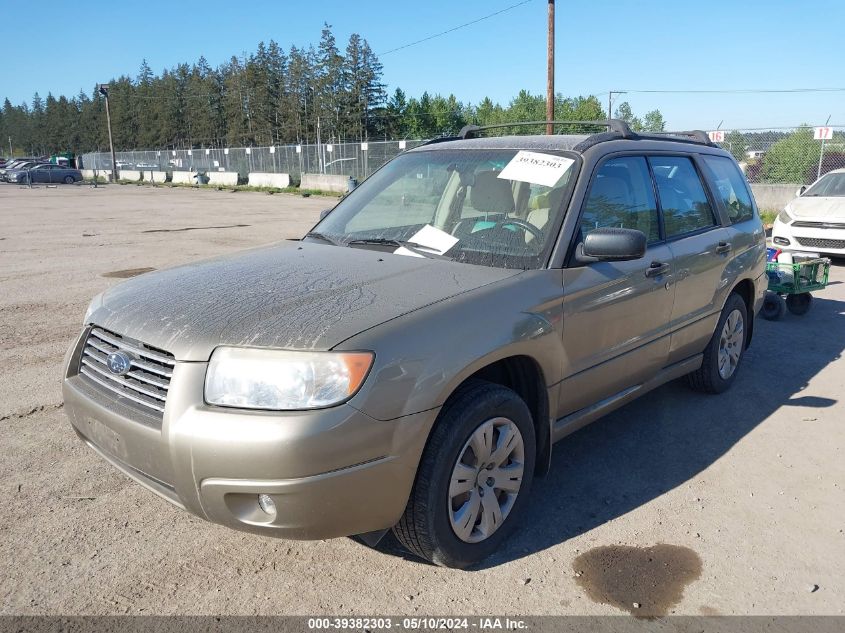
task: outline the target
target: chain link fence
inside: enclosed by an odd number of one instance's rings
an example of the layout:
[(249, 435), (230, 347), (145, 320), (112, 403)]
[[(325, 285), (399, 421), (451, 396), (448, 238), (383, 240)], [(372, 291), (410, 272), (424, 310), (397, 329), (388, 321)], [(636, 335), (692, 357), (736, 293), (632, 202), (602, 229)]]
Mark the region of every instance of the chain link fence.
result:
[(743, 169), (749, 182), (753, 184), (784, 184), (809, 185), (822, 175), (836, 169), (845, 168), (845, 126), (807, 126), (795, 128), (734, 130), (724, 132), (724, 139), (717, 144), (732, 153)]
[[(349, 176), (361, 180), (403, 151), (419, 146), (425, 140), (381, 141), (268, 146), (256, 147), (133, 151), (116, 152), (117, 169), (173, 171), (218, 171), (237, 172), (244, 181), (250, 172), (287, 173), (296, 184), (304, 173), (320, 173)], [(828, 171), (845, 167), (845, 126), (822, 126), (827, 131), (825, 140), (817, 139), (817, 128), (808, 126), (795, 128), (763, 128), (723, 131), (719, 145), (733, 154), (752, 184), (809, 184)], [(82, 155), (83, 168), (103, 170), (111, 169), (111, 157), (106, 151)]]
[[(225, 171), (237, 172), (244, 181), (250, 173), (288, 173), (293, 182), (299, 182), (302, 173), (319, 173), (350, 176), (361, 181), (398, 154), (423, 144), (425, 140), (396, 140), (398, 141), (357, 142), (267, 146), (257, 147), (122, 151), (115, 153), (118, 170), (196, 171), (203, 172)], [(103, 170), (111, 169), (111, 158), (108, 152), (96, 152), (82, 155), (82, 167), (86, 169)]]

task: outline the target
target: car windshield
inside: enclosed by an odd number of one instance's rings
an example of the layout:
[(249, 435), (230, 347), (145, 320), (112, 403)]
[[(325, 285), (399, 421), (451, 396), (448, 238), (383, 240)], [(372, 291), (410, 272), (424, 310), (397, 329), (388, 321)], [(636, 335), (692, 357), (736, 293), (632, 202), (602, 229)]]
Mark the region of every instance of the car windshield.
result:
[(830, 173), (821, 178), (818, 182), (811, 186), (803, 195), (806, 197), (845, 197), (845, 172)]
[(530, 269), (543, 266), (552, 247), (574, 182), (579, 160), (576, 154), (564, 152), (525, 152), (514, 149), (446, 150), (431, 149), (403, 154), (377, 172), (340, 203), (305, 237), (347, 247), (374, 248), (409, 256), (443, 258), (466, 263), (504, 268)]

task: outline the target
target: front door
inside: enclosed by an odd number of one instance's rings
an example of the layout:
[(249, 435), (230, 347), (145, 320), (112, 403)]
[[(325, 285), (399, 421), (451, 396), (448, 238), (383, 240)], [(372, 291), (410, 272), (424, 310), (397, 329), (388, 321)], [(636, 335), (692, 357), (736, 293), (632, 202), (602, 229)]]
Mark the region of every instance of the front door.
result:
[(674, 266), (672, 251), (661, 239), (659, 220), (653, 185), (646, 159), (641, 156), (622, 156), (606, 160), (595, 173), (581, 212), (580, 227), (582, 237), (595, 228), (614, 227), (637, 229), (646, 234), (649, 243), (644, 259), (623, 262), (600, 262), (564, 269), (564, 309), (563, 328), (564, 346), (563, 380), (560, 387), (558, 417), (562, 417), (647, 380), (667, 364), (670, 343), (668, 325), (673, 305), (675, 290), (672, 282)]

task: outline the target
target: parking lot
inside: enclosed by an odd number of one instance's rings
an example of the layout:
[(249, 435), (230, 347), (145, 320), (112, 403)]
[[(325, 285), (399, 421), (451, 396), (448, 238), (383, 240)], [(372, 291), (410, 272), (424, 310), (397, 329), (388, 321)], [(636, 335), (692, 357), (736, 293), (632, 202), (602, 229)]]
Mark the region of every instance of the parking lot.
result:
[(403, 555), (390, 540), (375, 551), (348, 539), (317, 542), (282, 541), (232, 531), (187, 515), (126, 478), (78, 441), (61, 410), (60, 367), (65, 351), (78, 330), (89, 298), (139, 269), (160, 268), (302, 235), (335, 198), (129, 186), (34, 188), (0, 185), (0, 592), (0, 614), (526, 614), (842, 614), (845, 610), (845, 362), (845, 264), (834, 263), (830, 286), (818, 295), (808, 316), (757, 322), (753, 343), (732, 391), (720, 396), (701, 396), (675, 381), (555, 445), (551, 474), (535, 483), (528, 513), (517, 536), (479, 570), (466, 572), (433, 567)]

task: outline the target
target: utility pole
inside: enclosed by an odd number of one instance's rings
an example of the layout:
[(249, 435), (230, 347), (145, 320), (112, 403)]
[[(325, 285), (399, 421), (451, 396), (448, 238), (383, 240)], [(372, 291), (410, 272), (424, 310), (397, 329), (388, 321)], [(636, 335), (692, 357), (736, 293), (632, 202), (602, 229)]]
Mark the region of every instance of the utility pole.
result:
[(550, 122), (554, 120), (555, 116), (554, 109), (554, 58), (555, 53), (554, 18), (554, 13), (555, 5), (554, 0), (548, 0), (548, 37), (547, 60), (547, 92), (546, 115), (547, 122), (546, 135), (552, 135), (554, 126)]
[(113, 142), (112, 130), (110, 118), (109, 100), (108, 89), (108, 84), (100, 84), (99, 91), (105, 98), (108, 131), (111, 157), (112, 162), (111, 179), (112, 182), (117, 182), (118, 176), (118, 172)]
[(12, 140), (11, 136), (8, 137), (9, 147), (9, 157), (10, 159), (14, 156), (12, 156), (13, 152), (12, 145)]

